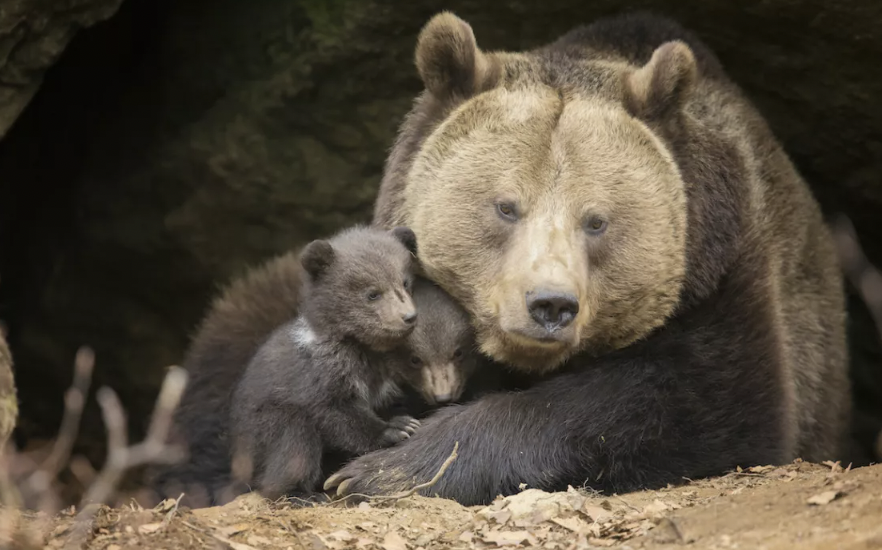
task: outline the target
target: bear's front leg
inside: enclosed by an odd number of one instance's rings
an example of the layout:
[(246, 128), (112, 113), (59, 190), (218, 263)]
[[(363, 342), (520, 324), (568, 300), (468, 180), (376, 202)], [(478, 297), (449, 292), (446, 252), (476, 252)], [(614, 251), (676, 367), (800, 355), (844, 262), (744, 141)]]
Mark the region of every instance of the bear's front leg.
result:
[(464, 505), (487, 504), (497, 496), (517, 493), (520, 485), (552, 491), (580, 485), (617, 492), (662, 486), (689, 478), (720, 474), (733, 467), (790, 461), (792, 450), (785, 435), (785, 398), (773, 366), (721, 345), (717, 354), (703, 347), (695, 357), (683, 356), (679, 344), (669, 356), (657, 348), (642, 358), (622, 355), (593, 362), (591, 366), (561, 374), (520, 393), (489, 395), (468, 405), (447, 407), (427, 419), (411, 438), (395, 446), (358, 457), (326, 481), (325, 490), (336, 487), (339, 495), (358, 493), (373, 495), (403, 491), (431, 480), (458, 442), (458, 456), (435, 485), (419, 492), (454, 499)]

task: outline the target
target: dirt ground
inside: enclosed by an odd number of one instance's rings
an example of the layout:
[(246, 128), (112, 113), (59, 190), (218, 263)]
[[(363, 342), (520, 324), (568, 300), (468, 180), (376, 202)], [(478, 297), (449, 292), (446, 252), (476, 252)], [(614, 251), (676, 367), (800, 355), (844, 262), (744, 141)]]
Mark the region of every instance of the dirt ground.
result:
[[(569, 550), (604, 547), (654, 549), (681, 546), (712, 549), (882, 549), (882, 464), (850, 470), (831, 463), (817, 465), (799, 461), (783, 467), (760, 467), (657, 491), (604, 496), (574, 489), (554, 494), (531, 489), (484, 507), (463, 508), (452, 501), (436, 498), (410, 497), (393, 501), (297, 508), (246, 495), (225, 506), (192, 511), (167, 500), (154, 509), (141, 509), (135, 502), (117, 509), (102, 508), (85, 531), (85, 548), (105, 550), (178, 548), (185, 549), (228, 548), (233, 550), (280, 549), (338, 550), (348, 548), (371, 550), (419, 550), (485, 548), (533, 548)], [(25, 517), (26, 524), (34, 526), (46, 521), (40, 547), (64, 548), (75, 531), (73, 511), (68, 511), (55, 518)]]

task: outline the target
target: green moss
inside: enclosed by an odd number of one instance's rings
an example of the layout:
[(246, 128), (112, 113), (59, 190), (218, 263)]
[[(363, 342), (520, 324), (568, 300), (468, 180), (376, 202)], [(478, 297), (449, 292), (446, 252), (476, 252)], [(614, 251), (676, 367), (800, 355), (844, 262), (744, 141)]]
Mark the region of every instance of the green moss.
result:
[(348, 28), (355, 11), (360, 11), (359, 6), (365, 4), (364, 0), (302, 0), (300, 5), (311, 23), (313, 36), (318, 43), (337, 43), (344, 31)]

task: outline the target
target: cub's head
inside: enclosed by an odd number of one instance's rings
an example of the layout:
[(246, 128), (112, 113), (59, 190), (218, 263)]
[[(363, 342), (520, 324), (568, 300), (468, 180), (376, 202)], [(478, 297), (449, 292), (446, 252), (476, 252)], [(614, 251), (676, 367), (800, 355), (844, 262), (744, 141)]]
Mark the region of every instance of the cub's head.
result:
[(535, 373), (555, 368), (576, 351), (613, 349), (629, 345), (663, 323), (678, 304), (686, 263), (686, 187), (669, 151), (653, 129), (678, 113), (695, 80), (695, 60), (688, 47), (679, 41), (663, 44), (642, 67), (611, 55), (581, 50), (578, 56), (553, 47), (522, 54), (481, 52), (469, 25), (448, 12), (431, 19), (419, 37), (415, 60), (426, 89), (403, 126), (384, 178), (385, 197), (377, 202), (377, 224), (407, 224), (418, 235), (423, 271), (464, 305), (473, 318), (481, 350), (501, 362)]
[(317, 334), (336, 339), (351, 337), (378, 351), (387, 351), (400, 345), (413, 330), (417, 319), (417, 313), (411, 297), (415, 265), (416, 241), (413, 231), (405, 227), (397, 227), (390, 231), (361, 227), (354, 227), (343, 231), (329, 239), (312, 241), (302, 250), (300, 259), (306, 275), (304, 284), (301, 312)]
[(478, 356), (468, 313), (448, 294), (429, 280), (417, 276), (413, 286), (413, 297), (418, 313), (416, 325), (400, 355), (401, 367), (407, 380), (420, 394), (429, 405), (440, 405), (456, 401), (462, 396), (468, 379), (477, 367)]

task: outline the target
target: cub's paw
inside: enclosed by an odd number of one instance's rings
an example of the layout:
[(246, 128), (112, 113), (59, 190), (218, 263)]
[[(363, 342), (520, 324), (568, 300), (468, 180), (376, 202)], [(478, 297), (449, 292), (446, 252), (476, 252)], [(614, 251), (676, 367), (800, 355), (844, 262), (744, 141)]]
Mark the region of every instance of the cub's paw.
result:
[(406, 431), (402, 428), (391, 426), (385, 430), (380, 438), (380, 447), (386, 447), (391, 446), (410, 438), (411, 434)]
[(411, 435), (421, 426), (420, 421), (412, 417), (404, 415), (391, 418), (388, 423), (391, 428), (396, 428), (404, 431)]

